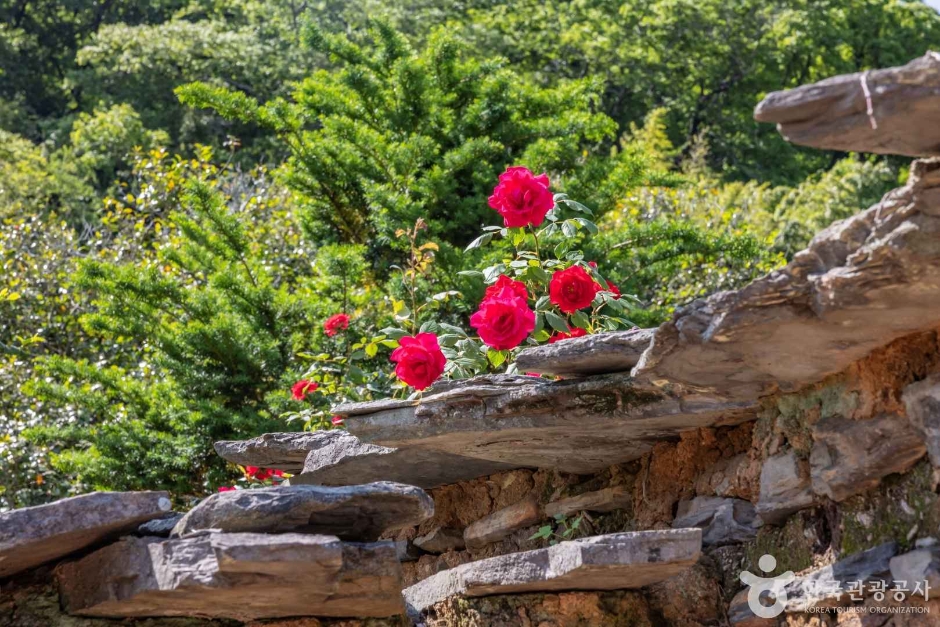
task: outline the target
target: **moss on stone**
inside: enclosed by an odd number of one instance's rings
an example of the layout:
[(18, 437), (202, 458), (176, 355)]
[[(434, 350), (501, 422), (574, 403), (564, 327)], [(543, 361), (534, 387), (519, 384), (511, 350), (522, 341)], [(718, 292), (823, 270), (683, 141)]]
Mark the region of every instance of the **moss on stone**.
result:
[(755, 539), (746, 545), (745, 560), (745, 567), (755, 573), (762, 573), (758, 568), (758, 560), (765, 554), (771, 555), (778, 561), (773, 576), (788, 571), (798, 572), (812, 566), (814, 553), (812, 536), (806, 533), (807, 529), (805, 521), (802, 515), (798, 514), (790, 517), (782, 527), (775, 527), (767, 526), (762, 528)]
[(761, 412), (756, 427), (759, 441), (767, 441), (773, 433), (783, 434), (798, 456), (808, 458), (813, 443), (812, 434), (812, 426), (821, 419), (833, 416), (851, 417), (859, 407), (860, 399), (858, 392), (847, 388), (845, 381), (841, 377), (818, 386), (776, 398), (772, 404)]
[(476, 598), (450, 598), (434, 606), (427, 617), (428, 627), (521, 627), (535, 625), (542, 627), (594, 627), (601, 624), (607, 627), (647, 627), (653, 625), (647, 600), (639, 593), (631, 591), (614, 591), (610, 592), (574, 592), (554, 594), (541, 593), (493, 596)]
[(933, 488), (932, 468), (928, 461), (923, 460), (908, 473), (889, 477), (875, 490), (848, 499), (841, 504), (840, 544), (838, 548), (843, 556), (852, 554), (892, 540), (897, 542), (903, 551), (911, 548), (918, 537), (935, 536), (940, 522), (940, 504)]

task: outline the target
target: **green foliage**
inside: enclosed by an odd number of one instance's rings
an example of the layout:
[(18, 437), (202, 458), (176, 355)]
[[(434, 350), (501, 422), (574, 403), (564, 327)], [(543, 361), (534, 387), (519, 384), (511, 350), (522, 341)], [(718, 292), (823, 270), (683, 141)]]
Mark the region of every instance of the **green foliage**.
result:
[(280, 134), (293, 153), (284, 171), (285, 179), (305, 204), (305, 224), (314, 239), (334, 239), (376, 247), (393, 243), (395, 230), (422, 217), (431, 226), (433, 235), (459, 245), (489, 217), (486, 199), (498, 174), (509, 164), (524, 164), (536, 170), (559, 173), (563, 181), (580, 167), (593, 175), (593, 183), (603, 182), (617, 163), (584, 164), (584, 151), (613, 135), (615, 128), (610, 119), (592, 110), (599, 85), (591, 80), (567, 81), (550, 90), (533, 87), (498, 59), (481, 60), (442, 32), (433, 33), (423, 49), (415, 52), (405, 38), (378, 21), (363, 44), (310, 27), (306, 40), (316, 49), (328, 53), (339, 70), (315, 72), (299, 84), (291, 101), (275, 100), (261, 106), (241, 93), (200, 84), (189, 85), (178, 90), (184, 103), (213, 109), (232, 119), (255, 119)]
[(511, 3), (481, 3), (470, 12), (470, 20), (455, 16), (451, 24), (461, 37), (480, 49), (504, 56), (547, 86), (568, 78), (596, 77), (604, 80), (602, 110), (623, 126), (640, 119), (655, 107), (666, 107), (670, 139), (687, 157), (698, 140), (711, 146), (709, 164), (726, 177), (792, 184), (828, 164), (826, 154), (796, 148), (781, 139), (771, 125), (757, 125), (751, 117), (754, 106), (766, 92), (792, 87), (836, 74), (901, 64), (940, 46), (940, 14), (920, 2), (861, 0), (773, 0), (524, 0)]
[[(438, 332), (451, 356), (469, 359), (463, 373), (507, 367), (508, 351), (471, 351), (465, 325), (486, 284), (470, 268), (504, 269), (536, 284), (532, 235), (496, 226), (487, 245), (461, 252), (483, 225), (498, 219), (486, 205), (497, 175), (509, 164), (548, 172), (554, 190), (580, 200), (596, 212), (600, 235), (567, 213), (539, 236), (545, 259), (567, 264), (598, 260), (598, 274), (650, 306), (602, 314), (652, 326), (691, 299), (738, 286), (782, 263), (827, 224), (873, 204), (898, 178), (893, 162), (798, 149), (750, 117), (762, 94), (844, 72), (900, 64), (940, 44), (940, 17), (922, 3), (894, 0), (732, 0), (524, 0), (517, 2), (418, 0), (231, 0), (155, 0), (88, 3), (72, 1), (0, 3), (0, 508), (28, 505), (89, 488), (169, 488), (178, 495), (201, 494), (234, 476), (210, 450), (212, 439), (249, 436), (269, 429), (330, 427), (331, 404), (393, 394), (387, 360), (403, 325)], [(539, 341), (553, 328), (595, 324), (588, 315), (566, 318), (538, 301)], [(303, 404), (289, 398), (290, 385), (304, 375), (321, 385)], [(321, 322), (341, 310), (353, 318), (348, 330), (328, 338)]]

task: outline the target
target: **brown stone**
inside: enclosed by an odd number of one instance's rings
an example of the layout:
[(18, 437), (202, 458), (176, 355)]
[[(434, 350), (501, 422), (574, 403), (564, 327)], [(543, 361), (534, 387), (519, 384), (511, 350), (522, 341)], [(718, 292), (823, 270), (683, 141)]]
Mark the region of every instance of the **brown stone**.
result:
[(448, 528), (437, 527), (427, 534), (415, 538), (414, 545), (426, 552), (433, 553), (443, 553), (456, 550), (462, 550), (465, 546), (465, 542), (463, 534), (460, 530)]
[(630, 507), (632, 503), (632, 491), (624, 486), (615, 486), (558, 500), (547, 504), (544, 509), (546, 515), (551, 517), (560, 516), (567, 516), (580, 511), (605, 512)]
[(499, 510), (473, 523), (466, 528), (463, 535), (465, 543), (468, 548), (479, 548), (503, 539), (515, 531), (534, 524), (541, 519), (541, 510), (537, 500), (533, 495), (519, 502)]
[(929, 51), (926, 55), (900, 67), (880, 69), (833, 77), (816, 83), (769, 94), (755, 109), (755, 118), (759, 121), (776, 123), (780, 132), (787, 140), (797, 144), (830, 150), (906, 155), (914, 157), (940, 155), (940, 54)]

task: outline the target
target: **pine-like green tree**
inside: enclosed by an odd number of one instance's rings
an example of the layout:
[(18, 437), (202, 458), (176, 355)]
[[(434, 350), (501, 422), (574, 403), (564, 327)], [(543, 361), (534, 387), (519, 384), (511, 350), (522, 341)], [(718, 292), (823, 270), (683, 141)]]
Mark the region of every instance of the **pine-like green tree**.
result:
[(299, 83), (290, 100), (278, 99), (262, 104), (241, 92), (195, 83), (177, 90), (187, 104), (213, 109), (227, 118), (260, 123), (273, 129), (289, 147), (292, 155), (284, 170), (286, 180), (305, 204), (305, 225), (314, 239), (367, 244), (375, 255), (395, 243), (395, 232), (422, 217), (432, 228), (431, 236), (458, 246), (467, 244), (493, 216), (486, 203), (497, 177), (508, 165), (522, 165), (551, 174), (554, 190), (567, 190), (602, 211), (626, 191), (645, 181), (649, 168), (634, 154), (619, 153), (611, 159), (609, 151), (617, 125), (596, 110), (601, 85), (592, 79), (561, 81), (550, 89), (538, 87), (509, 68), (505, 60), (476, 55), (442, 31), (433, 33), (422, 50), (414, 50), (405, 38), (378, 20), (361, 43), (308, 26), (306, 44), (330, 56), (337, 69), (317, 71)]
[[(118, 489), (165, 488), (182, 495), (217, 485), (228, 475), (223, 462), (210, 452), (212, 441), (285, 429), (279, 414), (293, 407), (288, 390), (305, 367), (294, 360), (297, 350), (307, 346), (321, 317), (301, 276), (288, 281), (290, 261), (280, 257), (282, 246), (269, 240), (262, 228), (256, 229), (208, 182), (192, 181), (183, 196), (183, 209), (169, 217), (176, 234), (158, 248), (156, 255), (129, 264), (89, 260), (81, 265), (75, 287), (95, 294), (96, 311), (83, 317), (84, 327), (107, 343), (134, 343), (139, 362), (97, 363), (54, 357), (41, 360), (29, 391), (42, 400), (50, 416), (57, 407), (61, 419), (54, 425), (28, 430), (28, 438), (57, 448), (52, 464), (91, 487)], [(264, 206), (253, 208), (264, 219)]]

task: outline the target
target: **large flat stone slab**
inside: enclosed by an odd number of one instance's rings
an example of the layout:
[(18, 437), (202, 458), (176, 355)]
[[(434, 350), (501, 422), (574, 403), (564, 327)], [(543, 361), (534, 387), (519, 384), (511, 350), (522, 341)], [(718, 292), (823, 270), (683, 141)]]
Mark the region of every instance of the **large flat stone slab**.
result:
[(423, 488), (433, 488), (517, 468), (517, 465), (461, 456), (450, 453), (414, 447), (393, 448), (364, 443), (350, 433), (343, 431), (342, 436), (333, 438), (331, 442), (308, 453), (301, 474), (293, 476), (290, 481), (292, 485), (308, 484), (319, 485), (352, 485), (384, 480), (413, 485)]
[(391, 400), (340, 406), (334, 410), (345, 417), (347, 428), (363, 442), (396, 448), (423, 449), (456, 456), (446, 464), (458, 465), (468, 457), (520, 467), (548, 467), (579, 474), (590, 474), (611, 465), (637, 459), (657, 441), (674, 436), (683, 430), (720, 424), (736, 424), (755, 417), (758, 403), (733, 401), (718, 396), (691, 391), (679, 386), (638, 384), (627, 373), (559, 381), (512, 375), (482, 376), (452, 384), (441, 391), (424, 395), (420, 400)]
[(122, 533), (133, 530), (143, 523), (164, 516), (172, 509), (167, 492), (98, 492), (65, 499), (50, 504), (14, 510), (0, 514), (0, 578), (4, 578), (86, 548)]
[(403, 607), (400, 593), (401, 573), (394, 543), (351, 544), (329, 535), (228, 533), (209, 532), (182, 539), (169, 539), (127, 537), (74, 562), (66, 563), (56, 568), (62, 603), (68, 613), (96, 617), (141, 617), (196, 616), (245, 620), (297, 616), (385, 617), (402, 613)]
[(695, 563), (701, 553), (701, 529), (678, 529), (612, 534), (561, 543), (548, 548), (506, 555), (464, 564), (436, 574), (404, 590), (403, 594), (409, 613), (415, 615), (446, 598), (458, 595), (472, 597), (500, 594), (571, 590), (607, 590), (639, 588), (667, 579)]
[(833, 77), (813, 84), (769, 94), (756, 108), (755, 117), (758, 121), (776, 123), (780, 132), (787, 140), (797, 144), (832, 150), (869, 152), (920, 157), (940, 154), (940, 53), (930, 52), (904, 66)]
[(563, 340), (558, 342), (525, 349), (516, 356), (516, 364), (520, 371), (567, 376), (579, 376), (619, 372), (629, 372), (638, 362), (652, 341), (656, 329), (634, 329), (627, 331), (597, 334)]
[(268, 433), (246, 440), (219, 441), (214, 443), (215, 451), (226, 460), (239, 465), (278, 469), (294, 474), (302, 471), (308, 454), (312, 451), (328, 446), (347, 435), (343, 430), (327, 430), (326, 431), (304, 432)]
[(174, 528), (173, 535), (184, 536), (211, 529), (229, 532), (251, 532), (278, 533), (295, 532), (332, 534), (347, 540), (374, 540), (385, 532), (416, 525), (433, 516), (433, 500), (420, 488), (389, 482), (377, 482), (358, 486), (337, 487), (294, 485), (222, 492), (212, 495), (201, 502), (183, 517)]
[(825, 229), (786, 266), (738, 290), (716, 294), (679, 309), (672, 319), (657, 330), (652, 344), (632, 373), (639, 381), (668, 382), (735, 399), (751, 399), (779, 391), (792, 391), (839, 372), (876, 349), (903, 336), (935, 328), (940, 322), (940, 160), (922, 160), (913, 163), (908, 185), (887, 194), (881, 203)]

